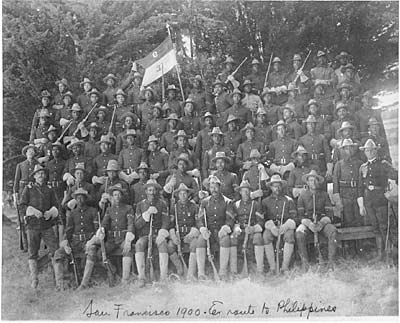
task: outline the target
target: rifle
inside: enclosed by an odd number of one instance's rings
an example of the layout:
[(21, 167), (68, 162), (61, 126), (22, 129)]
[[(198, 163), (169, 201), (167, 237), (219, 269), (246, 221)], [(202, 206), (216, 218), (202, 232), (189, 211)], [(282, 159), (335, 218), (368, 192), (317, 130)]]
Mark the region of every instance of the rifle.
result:
[[(303, 70), (308, 59), (312, 51), (310, 49), (308, 53), (308, 54), (305, 59), (303, 63), (303, 64), (299, 70), (300, 71), (302, 71)], [(294, 86), (295, 85), (299, 77), (299, 74), (297, 74), (293, 82)]]
[(72, 247), (70, 245), (71, 250), (70, 257), (71, 255), (71, 259), (70, 263), (73, 267), (74, 276), (76, 285), (79, 286), (80, 286), (80, 280), (77, 268), (76, 259), (74, 254), (73, 251)]
[[(214, 280), (219, 281), (220, 281), (220, 276), (219, 278), (218, 272), (215, 265), (213, 260), (213, 256), (211, 253), (210, 239), (208, 237), (207, 242), (207, 256), (209, 261), (211, 265), (213, 270)], [(203, 209), (204, 213), (204, 216), (205, 226), (207, 229), (208, 230), (206, 213), (205, 209)]]
[(175, 222), (176, 230), (176, 234), (178, 239), (178, 243), (177, 247), (178, 251), (178, 255), (183, 265), (184, 274), (186, 277), (188, 270), (188, 268), (184, 260), (182, 252), (181, 243), (179, 232), (179, 227), (177, 213), (176, 208), (176, 204), (174, 204)]
[(110, 133), (108, 134), (112, 133), (112, 129), (114, 121), (116, 110), (117, 105), (115, 103), (114, 105), (113, 112), (110, 124), (108, 133)]
[(153, 239), (152, 241), (153, 230), (152, 225), (153, 227), (153, 214), (151, 214), (150, 217), (150, 224), (148, 240), (148, 246), (147, 261), (149, 265), (149, 276), (151, 283), (154, 279), (154, 269), (152, 261), (152, 252)]
[[(323, 261), (323, 259), (319, 244), (318, 237), (318, 232), (314, 232), (314, 247), (318, 252), (318, 262), (321, 264)], [(313, 194), (313, 220), (315, 225), (317, 222), (317, 218), (315, 202), (315, 194)]]
[[(82, 119), (82, 121), (78, 122), (84, 124), (88, 119), (91, 114), (96, 107), (97, 107), (98, 103), (96, 103), (91, 109), (85, 117), (85, 118)], [(78, 131), (80, 131), (80, 130), (77, 126), (77, 128), (74, 132), (72, 136), (68, 136), (64, 138), (64, 144), (65, 144), (70, 141), (71, 141), (71, 139), (77, 135)]]
[(273, 55), (273, 53), (271, 53), (271, 54), (267, 70), (264, 82), (263, 89), (267, 86), (268, 77), (272, 61)]
[[(278, 237), (276, 245), (276, 250), (277, 248), (276, 255), (276, 274), (279, 275), (280, 271), (280, 266), (279, 261), (280, 249), (281, 235), (282, 234), (278, 233)], [(282, 226), (284, 213), (286, 201), (284, 201), (282, 211), (280, 223), (280, 227)]]
[(388, 202), (388, 208), (387, 215), (388, 219), (387, 226), (387, 230), (385, 242), (385, 260), (386, 264), (389, 264), (390, 256), (389, 240), (390, 224), (390, 215), (391, 205), (389, 200)]
[[(244, 262), (242, 271), (241, 275), (244, 277), (249, 276), (248, 270), (247, 255), (247, 245), (249, 237), (249, 235), (246, 231), (242, 249), (242, 250), (244, 257)], [(252, 201), (251, 206), (248, 222), (247, 227), (250, 227), (251, 221), (251, 217), (253, 209), (254, 203), (254, 201)]]
[(57, 138), (56, 142), (60, 142), (63, 137), (71, 125), (72, 124), (72, 120), (70, 120), (68, 124), (59, 137), (60, 138)]
[(16, 202), (16, 207), (18, 219), (19, 231), (19, 248), (25, 252), (27, 251), (27, 238), (25, 228), (25, 224), (24, 219), (20, 213), (19, 206), (19, 204), (17, 196), (15, 196)]
[(246, 57), (239, 65), (230, 75), (234, 76), (238, 71), (243, 64), (247, 61), (248, 57)]

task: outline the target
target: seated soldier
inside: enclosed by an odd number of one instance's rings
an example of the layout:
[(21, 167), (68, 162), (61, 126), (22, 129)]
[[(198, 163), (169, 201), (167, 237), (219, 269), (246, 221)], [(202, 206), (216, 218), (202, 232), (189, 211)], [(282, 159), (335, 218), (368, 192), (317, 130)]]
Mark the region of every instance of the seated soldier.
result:
[(207, 178), (211, 172), (215, 170), (215, 166), (212, 162), (212, 159), (216, 156), (217, 152), (223, 152), (227, 153), (226, 149), (223, 145), (223, 139), (225, 135), (224, 134), (220, 129), (219, 127), (214, 127), (210, 135), (213, 142), (213, 144), (211, 148), (205, 152), (203, 156), (202, 167), (202, 172), (203, 178)]
[(243, 181), (248, 181), (250, 186), (251, 191), (250, 195), (251, 199), (261, 199), (267, 191), (266, 188), (266, 182), (269, 178), (269, 177), (263, 164), (260, 162), (261, 158), (261, 154), (255, 149), (253, 149), (250, 154), (249, 159), (245, 162), (244, 169), (247, 169), (243, 175)]
[(131, 193), (133, 196), (131, 197), (131, 201), (133, 201), (133, 206), (135, 209), (138, 203), (146, 198), (145, 190), (145, 186), (149, 178), (149, 169), (148, 165), (144, 162), (141, 162), (140, 164), (135, 170), (139, 179), (139, 181), (133, 185), (131, 189)]
[(88, 127), (89, 137), (88, 141), (85, 142), (84, 147), (84, 155), (91, 158), (92, 159), (99, 155), (100, 153), (100, 148), (98, 144), (97, 145), (98, 139), (98, 134), (99, 128), (95, 122), (92, 122)]
[(238, 168), (242, 168), (246, 165), (246, 161), (250, 156), (251, 151), (255, 149), (262, 155), (265, 153), (264, 144), (255, 140), (255, 129), (252, 123), (248, 123), (242, 130), (246, 137), (246, 141), (242, 141), (244, 142), (239, 145), (236, 155), (236, 163)]
[(306, 246), (307, 236), (314, 233), (321, 234), (325, 236), (328, 240), (328, 269), (334, 270), (334, 259), (337, 247), (337, 239), (336, 241), (337, 230), (335, 226), (330, 222), (333, 215), (332, 205), (328, 193), (317, 188), (324, 182), (324, 178), (312, 170), (311, 172), (303, 176), (303, 182), (308, 185), (308, 189), (300, 194), (297, 204), (299, 225), (296, 230), (296, 239), (302, 264), (303, 270), (308, 270), (308, 255)]
[(180, 122), (176, 113), (172, 113), (164, 120), (168, 120), (167, 129), (161, 136), (160, 142), (160, 146), (166, 150), (167, 152), (171, 152), (172, 151), (176, 148), (175, 143), (175, 135), (176, 135), (179, 128), (179, 126), (178, 128)]
[[(382, 126), (383, 124), (381, 114), (381, 109), (374, 109), (373, 106), (377, 103), (371, 91), (366, 91), (361, 98), (362, 105), (360, 110), (356, 112), (355, 118), (357, 129), (359, 130), (361, 138), (368, 136), (369, 120), (374, 117)], [(384, 129), (382, 127), (379, 134), (383, 137), (386, 137)]]
[[(180, 130), (174, 137), (176, 146), (176, 149), (175, 149), (169, 153), (168, 165), (168, 167), (170, 170), (176, 166), (176, 161), (178, 157), (182, 154), (186, 154), (190, 160), (192, 165), (190, 169), (192, 169), (194, 165), (199, 165), (200, 163), (195, 161), (195, 156), (197, 157), (188, 146), (188, 137), (184, 131)], [(159, 150), (164, 153), (168, 153), (165, 149), (163, 149)]]
[[(294, 235), (294, 231), (296, 227), (295, 219), (297, 215), (296, 207), (293, 200), (289, 197), (283, 194), (283, 190), (287, 183), (285, 180), (282, 180), (280, 174), (274, 174), (268, 183), (268, 187), (270, 187), (272, 194), (263, 200), (262, 204), (265, 211), (265, 230), (263, 234), (265, 253), (270, 269), (270, 273), (276, 273), (277, 265), (275, 261), (275, 256), (273, 244), (274, 240), (280, 239), (279, 235), (283, 235), (284, 246), (283, 249), (283, 257), (282, 270), (285, 274), (289, 269), (290, 261), (293, 253), (295, 240)], [(277, 253), (281, 249), (281, 245), (276, 245)]]
[(118, 155), (121, 151), (122, 149), (126, 148), (127, 144), (126, 139), (126, 133), (130, 130), (135, 130), (136, 132), (136, 143), (140, 148), (142, 141), (141, 143), (140, 121), (140, 120), (135, 121), (137, 120), (134, 118), (137, 118), (135, 114), (128, 112), (127, 112), (120, 116), (121, 127), (124, 129), (119, 133), (118, 133), (116, 141), (116, 154)]
[[(170, 220), (167, 211), (167, 204), (160, 198), (159, 191), (162, 187), (154, 180), (150, 180), (145, 184), (146, 199), (137, 204), (135, 216), (135, 224), (137, 236), (138, 239), (135, 246), (135, 258), (139, 279), (139, 287), (144, 287), (146, 282), (145, 273), (145, 252), (149, 252), (148, 247), (149, 239), (151, 239), (156, 246), (159, 254), (160, 281), (164, 281), (167, 279), (168, 269), (168, 256), (167, 239), (169, 236)], [(146, 255), (151, 258), (152, 255)], [(153, 249), (149, 251), (153, 253)]]
[(147, 151), (147, 157), (149, 164), (149, 170), (153, 179), (156, 179), (159, 184), (163, 186), (167, 177), (170, 173), (168, 166), (168, 160), (169, 158), (168, 153), (162, 152), (158, 144), (160, 140), (152, 134), (146, 142), (148, 144)]

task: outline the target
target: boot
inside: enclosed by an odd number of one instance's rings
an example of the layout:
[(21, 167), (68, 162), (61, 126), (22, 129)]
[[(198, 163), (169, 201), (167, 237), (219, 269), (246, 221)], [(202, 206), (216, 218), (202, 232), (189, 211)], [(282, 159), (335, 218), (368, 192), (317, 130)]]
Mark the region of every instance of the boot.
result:
[(38, 285), (38, 269), (37, 260), (33, 259), (30, 259), (28, 260), (31, 277), (31, 287), (34, 289), (36, 289)]
[(336, 236), (336, 232), (333, 232), (328, 238), (328, 270), (334, 270), (334, 259), (336, 254), (337, 244)]
[(282, 270), (284, 273), (288, 271), (290, 263), (294, 248), (294, 244), (284, 243), (283, 257)]
[(221, 280), (227, 280), (228, 268), (229, 259), (230, 255), (230, 248), (228, 248), (220, 247), (219, 264), (220, 262), (220, 270), (219, 274), (221, 278)]
[(143, 252), (136, 252), (135, 255), (135, 260), (137, 268), (138, 274), (139, 283), (139, 287), (141, 288), (145, 286), (145, 253)]
[(130, 257), (123, 257), (122, 260), (122, 281), (121, 279), (122, 284), (126, 285), (129, 284), (130, 272), (131, 272), (132, 264), (133, 259)]
[(189, 256), (188, 273), (187, 279), (189, 280), (193, 280), (195, 279), (197, 263), (196, 258), (196, 253), (191, 252)]
[(86, 261), (86, 265), (85, 265), (83, 277), (81, 283), (81, 284), (78, 289), (78, 290), (82, 290), (88, 287), (88, 286), (93, 269), (94, 265), (94, 262), (91, 260), (87, 259)]
[(377, 252), (377, 256), (372, 260), (377, 261), (382, 261), (383, 257), (383, 241), (382, 236), (377, 236), (376, 238)]
[(160, 281), (163, 282), (167, 280), (168, 276), (168, 253), (159, 253), (159, 257), (160, 275)]
[(206, 279), (205, 270), (206, 249), (204, 248), (197, 248), (196, 251), (196, 257), (198, 269), (198, 279), (200, 280), (204, 280)]
[(270, 268), (270, 272), (274, 274), (275, 273), (276, 273), (275, 253), (274, 250), (273, 245), (272, 243), (264, 246), (266, 258)]
[(307, 250), (306, 243), (306, 238), (305, 234), (296, 232), (296, 240), (298, 248), (298, 252), (302, 263), (302, 268), (303, 272), (307, 272), (309, 268), (309, 263)]
[(53, 263), (54, 268), (56, 285), (56, 289), (57, 291), (61, 291), (64, 289), (63, 278), (63, 271), (64, 269), (63, 262), (54, 261), (54, 265)]
[(257, 275), (262, 276), (263, 276), (264, 268), (264, 246), (254, 246), (254, 250), (256, 263), (257, 271)]
[(237, 275), (237, 248), (235, 245), (234, 247), (230, 247), (229, 264), (230, 262), (230, 271), (233, 278), (235, 278)]
[(169, 256), (169, 257), (171, 261), (174, 265), (176, 268), (178, 276), (183, 276), (183, 265), (180, 258), (178, 256), (176, 252), (175, 252)]

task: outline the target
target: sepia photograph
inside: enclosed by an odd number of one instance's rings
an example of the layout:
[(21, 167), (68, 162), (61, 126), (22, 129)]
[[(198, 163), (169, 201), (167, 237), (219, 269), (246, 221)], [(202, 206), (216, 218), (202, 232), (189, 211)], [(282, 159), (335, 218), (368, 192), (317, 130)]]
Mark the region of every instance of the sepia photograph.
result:
[(106, 320), (216, 321), (399, 320), (398, 256), (398, 213), (399, 1), (94, 0), (2, 0), (2, 148), (3, 154), (1, 319), (7, 321), (38, 320), (93, 321)]

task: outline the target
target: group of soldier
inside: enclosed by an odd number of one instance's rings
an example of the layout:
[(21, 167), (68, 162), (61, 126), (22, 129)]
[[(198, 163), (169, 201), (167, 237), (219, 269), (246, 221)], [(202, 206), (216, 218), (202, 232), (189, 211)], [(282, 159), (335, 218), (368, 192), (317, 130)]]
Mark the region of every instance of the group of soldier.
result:
[[(379, 236), (377, 245), (378, 257), (383, 255), (385, 236), (397, 247), (397, 235), (391, 227), (388, 235), (388, 204), (385, 195), (389, 184), (397, 182), (397, 172), (392, 167), (387, 141), (379, 112), (373, 109), (374, 101), (372, 93), (364, 90), (349, 54), (342, 51), (337, 57), (338, 67), (335, 71), (328, 63), (326, 54), (318, 50), (315, 67), (306, 72), (300, 54), (293, 55), (291, 73), (283, 71), (283, 61), (277, 57), (271, 58), (266, 75), (257, 59), (251, 60), (251, 74), (241, 77), (235, 68), (236, 62), (229, 56), (213, 84), (212, 94), (205, 87), (205, 80), (198, 75), (191, 79), (184, 103), (179, 100), (180, 89), (171, 83), (165, 90), (166, 98), (157, 103), (157, 92), (150, 86), (141, 89), (142, 74), (132, 70), (127, 79), (120, 83), (115, 75), (109, 74), (103, 80), (108, 87), (101, 93), (86, 76), (80, 84), (83, 91), (77, 98), (72, 92), (66, 79), (57, 80), (57, 92), (54, 96), (46, 88), (40, 93), (41, 105), (35, 112), (29, 144), (21, 150), (26, 160), (17, 165), (14, 188), (24, 246), (28, 252), (31, 286), (37, 289), (39, 248), (43, 239), (53, 264), (57, 289), (64, 289), (64, 266), (71, 254), (81, 257), (84, 268), (79, 289), (87, 288), (101, 249), (103, 263), (109, 268), (114, 266), (108, 258), (115, 252), (122, 254), (122, 285), (131, 282), (133, 272), (137, 273), (140, 288), (146, 284), (146, 259), (152, 263), (152, 253), (157, 253), (160, 281), (166, 281), (170, 269), (190, 280), (206, 280), (206, 258), (212, 262), (217, 255), (219, 266), (219, 277), (226, 279), (238, 275), (238, 255), (251, 249), (255, 260), (257, 277), (265, 277), (264, 257), (271, 273), (288, 272), (296, 243), (303, 270), (307, 271), (309, 264), (307, 244), (310, 237), (326, 236), (328, 243), (327, 269), (333, 269), (337, 245), (337, 222), (346, 227), (371, 224)], [(282, 244), (284, 249), (281, 270), (279, 255)]]

